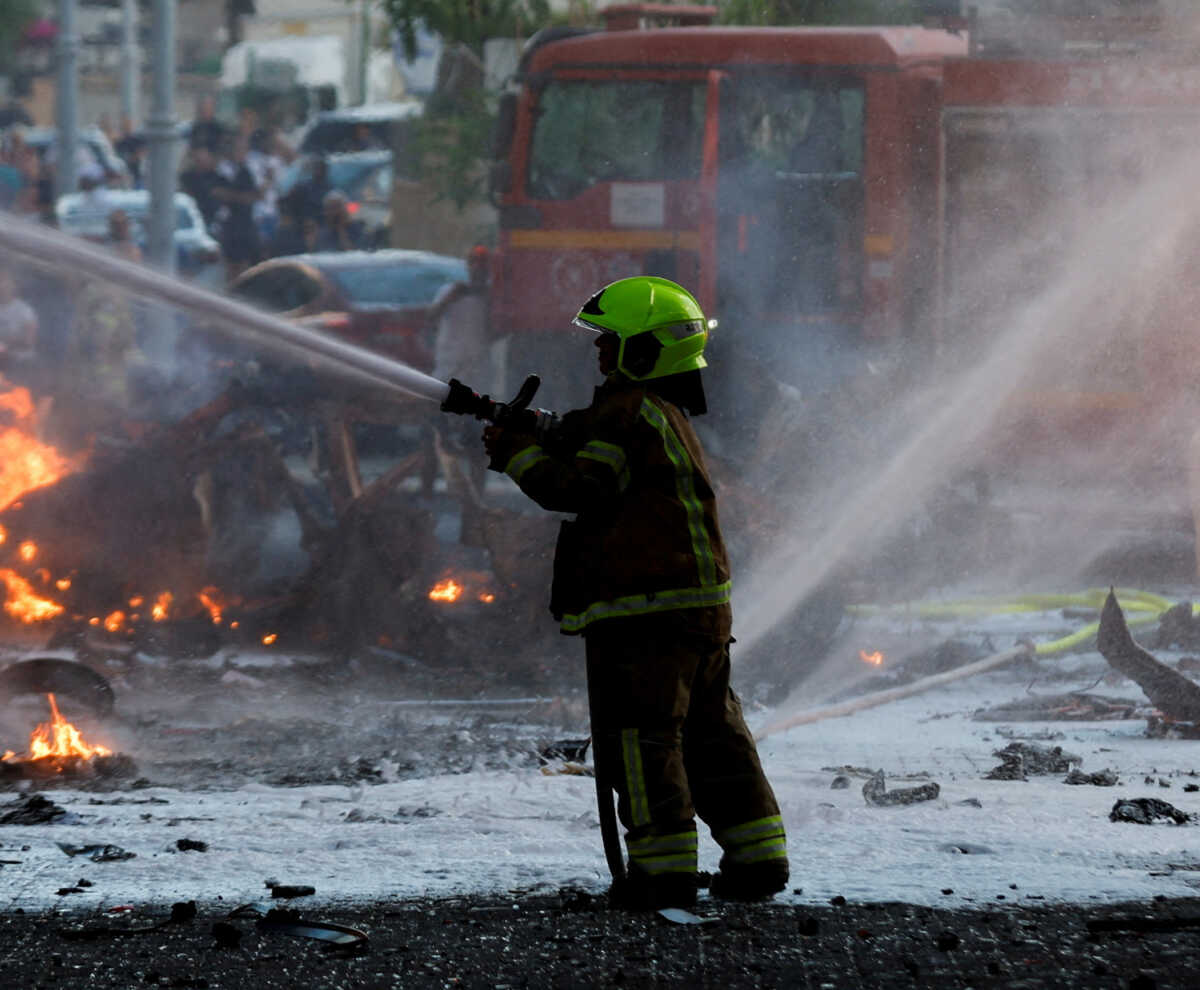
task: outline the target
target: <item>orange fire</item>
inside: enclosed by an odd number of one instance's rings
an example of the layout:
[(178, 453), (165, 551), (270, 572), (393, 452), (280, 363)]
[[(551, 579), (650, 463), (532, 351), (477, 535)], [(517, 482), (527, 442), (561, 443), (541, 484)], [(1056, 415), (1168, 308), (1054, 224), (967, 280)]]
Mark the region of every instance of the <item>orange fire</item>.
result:
[(0, 429), (0, 509), (7, 508), (26, 492), (49, 485), (77, 469), (79, 465), (59, 453), (56, 449), (37, 440), (35, 435), (34, 402), (28, 389), (21, 387), (0, 394), (0, 409), (11, 413), (16, 422)]
[(225, 605), (222, 593), (216, 587), (210, 586), (203, 589), (198, 595), (199, 600), (209, 612), (213, 624), (220, 624), (223, 620), (223, 612)]
[[(78, 729), (62, 716), (57, 706), (54, 694), (47, 694), (52, 716), (50, 721), (38, 725), (31, 734), (29, 746), (29, 759), (39, 759), (47, 757), (63, 757), (76, 756), (86, 758), (111, 755), (111, 750), (99, 745), (90, 745), (84, 741)], [(10, 751), (2, 759), (9, 760), (15, 755)]]
[(5, 611), (22, 623), (30, 624), (55, 618), (64, 611), (63, 606), (51, 600), (37, 595), (28, 581), (10, 569), (0, 569), (0, 580), (6, 588), (6, 599), (3, 606)]
[(458, 601), (462, 596), (464, 589), (463, 585), (451, 578), (447, 578), (435, 584), (428, 594), (429, 599), (434, 601), (450, 603)]
[(110, 613), (103, 621), (104, 628), (110, 632), (117, 632), (124, 626), (126, 616), (123, 611), (117, 610)]
[(495, 594), (490, 592), (483, 592), (478, 595), (478, 600), (483, 603), (489, 604), (495, 602)]
[(881, 666), (884, 661), (884, 654), (877, 650), (869, 653), (864, 650), (859, 650), (860, 659), (864, 662), (876, 666)]
[(262, 637), (262, 641), (263, 645), (271, 645), (276, 642), (277, 638), (277, 633), (270, 633)]
[(23, 562), (30, 563), (35, 559), (38, 553), (38, 549), (37, 544), (30, 540), (25, 540), (18, 547), (18, 555)]
[(154, 604), (151, 610), (152, 617), (155, 622), (161, 622), (165, 620), (169, 617), (170, 609), (173, 599), (173, 594), (169, 591), (164, 591), (157, 596)]

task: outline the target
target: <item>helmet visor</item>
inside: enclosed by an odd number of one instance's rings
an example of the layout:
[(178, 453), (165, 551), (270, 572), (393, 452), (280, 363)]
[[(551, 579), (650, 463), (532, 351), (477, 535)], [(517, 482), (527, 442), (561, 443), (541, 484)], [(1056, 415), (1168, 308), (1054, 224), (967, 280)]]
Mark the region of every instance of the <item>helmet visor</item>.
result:
[(594, 333), (612, 333), (613, 331), (607, 329), (599, 326), (586, 320), (581, 316), (577, 316), (572, 321), (573, 325), (584, 329)]

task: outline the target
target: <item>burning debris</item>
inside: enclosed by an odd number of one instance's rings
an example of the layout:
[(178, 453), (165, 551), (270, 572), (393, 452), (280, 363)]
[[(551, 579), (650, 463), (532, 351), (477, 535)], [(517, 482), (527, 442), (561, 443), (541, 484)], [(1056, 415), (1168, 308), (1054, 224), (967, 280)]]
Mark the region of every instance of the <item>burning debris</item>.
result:
[(13, 779), (53, 780), (65, 777), (113, 778), (130, 776), (136, 773), (136, 766), (131, 758), (123, 754), (115, 754), (108, 748), (98, 744), (89, 744), (83, 737), (78, 728), (61, 714), (55, 696), (53, 693), (47, 695), (51, 713), (51, 719), (36, 726), (30, 737), (27, 754), (20, 756), (9, 750), (0, 758), (0, 780)]

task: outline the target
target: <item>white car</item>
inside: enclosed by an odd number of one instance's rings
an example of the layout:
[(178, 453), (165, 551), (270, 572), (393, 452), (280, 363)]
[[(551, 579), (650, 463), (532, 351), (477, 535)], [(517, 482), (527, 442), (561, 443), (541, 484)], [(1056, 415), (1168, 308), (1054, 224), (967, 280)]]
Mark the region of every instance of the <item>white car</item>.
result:
[[(114, 210), (124, 211), (130, 221), (134, 239), (145, 252), (150, 204), (149, 192), (144, 190), (110, 190), (94, 194), (73, 193), (60, 197), (56, 204), (56, 215), (59, 229), (66, 233), (104, 244), (109, 239), (108, 218)], [(175, 223), (176, 269), (179, 274), (206, 286), (217, 288), (223, 285), (224, 275), (220, 245), (208, 232), (202, 216), (193, 198), (183, 193), (175, 193)]]

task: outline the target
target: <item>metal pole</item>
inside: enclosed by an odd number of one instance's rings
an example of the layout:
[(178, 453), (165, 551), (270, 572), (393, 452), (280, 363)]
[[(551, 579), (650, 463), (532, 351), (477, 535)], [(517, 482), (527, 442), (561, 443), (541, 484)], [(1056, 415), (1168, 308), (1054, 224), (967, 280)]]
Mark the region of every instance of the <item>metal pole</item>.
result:
[(120, 110), (122, 117), (128, 119), (132, 126), (136, 126), (138, 118), (137, 98), (140, 79), (140, 61), (137, 37), (137, 0), (122, 0), (122, 32), (120, 70)]
[(175, 269), (174, 230), (174, 199), (176, 188), (176, 139), (174, 111), (175, 65), (175, 22), (176, 0), (154, 0), (152, 36), (153, 102), (147, 123), (150, 175), (150, 206), (147, 261), (160, 269), (171, 272)]
[(358, 101), (359, 105), (368, 103), (368, 87), (370, 44), (370, 6), (371, 0), (360, 0), (359, 8), (360, 28), (359, 34), (358, 85)]
[(75, 0), (58, 0), (59, 31), (57, 39), (56, 122), (57, 127), (56, 150), (55, 193), (61, 195), (76, 191), (78, 172), (76, 155), (78, 142), (78, 46)]

